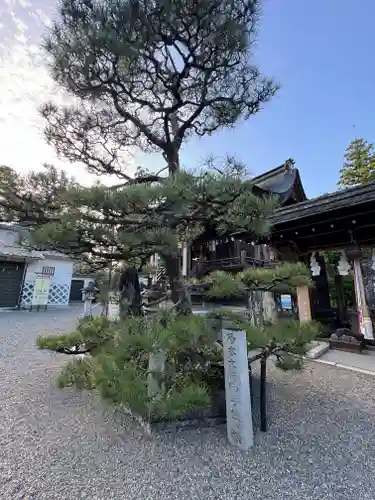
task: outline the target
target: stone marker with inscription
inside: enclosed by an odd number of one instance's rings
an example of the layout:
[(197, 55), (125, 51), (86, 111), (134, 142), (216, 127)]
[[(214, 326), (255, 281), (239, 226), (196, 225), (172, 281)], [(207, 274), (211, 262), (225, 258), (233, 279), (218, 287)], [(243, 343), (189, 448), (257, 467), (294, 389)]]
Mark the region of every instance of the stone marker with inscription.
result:
[(248, 357), (246, 333), (242, 331), (223, 329), (223, 342), (224, 358), (225, 380), (225, 390), (227, 421), (227, 434), (230, 443), (235, 446), (244, 451), (249, 450), (253, 445), (253, 431), (251, 401), (248, 362)]

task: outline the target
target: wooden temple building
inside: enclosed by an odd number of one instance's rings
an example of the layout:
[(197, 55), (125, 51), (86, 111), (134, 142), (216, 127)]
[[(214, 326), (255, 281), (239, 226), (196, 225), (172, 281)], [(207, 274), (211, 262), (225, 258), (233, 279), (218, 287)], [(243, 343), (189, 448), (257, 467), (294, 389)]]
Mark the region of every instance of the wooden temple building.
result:
[[(333, 331), (348, 324), (348, 309), (342, 289), (342, 276), (352, 274), (355, 286), (356, 303), (354, 307), (357, 317), (357, 328), (367, 339), (373, 339), (372, 317), (375, 312), (375, 295), (374, 288), (375, 254), (364, 262), (362, 250), (375, 248), (375, 183), (342, 190), (308, 200), (303, 187), (299, 171), (289, 159), (284, 164), (250, 180), (250, 185), (253, 192), (260, 195), (277, 196), (280, 206), (271, 218), (272, 228), (269, 237), (256, 241), (249, 241), (239, 233), (221, 240), (203, 241), (196, 240), (189, 246), (182, 247), (181, 262), (183, 275), (200, 277), (215, 270), (239, 271), (250, 266), (272, 266), (277, 261), (302, 261), (310, 267), (315, 287), (308, 293), (309, 309), (313, 318), (331, 327)], [(337, 304), (332, 308), (323, 251), (337, 250), (340, 256), (335, 277)]]
[[(277, 251), (280, 260), (301, 260), (310, 266), (316, 287), (310, 291), (312, 316), (322, 322), (334, 319), (339, 327), (348, 321), (348, 305), (345, 301), (341, 287), (340, 277), (353, 273), (355, 296), (355, 307), (358, 323), (356, 329), (368, 339), (373, 339), (373, 325), (375, 298), (374, 286), (375, 254), (373, 250), (375, 246), (375, 183), (345, 189), (309, 200), (305, 200), (292, 206), (283, 206), (276, 211), (272, 218), (272, 231), (266, 242)], [(340, 259), (337, 265), (335, 281), (338, 302), (336, 311), (331, 307), (325, 262), (322, 252), (329, 250), (339, 250)]]
[[(239, 271), (249, 266), (267, 266), (276, 258), (269, 244), (248, 241), (248, 237), (241, 234), (234, 234), (230, 237), (226, 236), (218, 240), (209, 240), (205, 234), (203, 241), (199, 239), (195, 240), (190, 247), (184, 249), (187, 254), (183, 260), (184, 275), (200, 277), (215, 270)], [(291, 162), (287, 161), (286, 163), (260, 176), (253, 178), (249, 183), (249, 189), (260, 196), (276, 196), (282, 207), (289, 207), (307, 200), (300, 177), (298, 169), (293, 168)]]

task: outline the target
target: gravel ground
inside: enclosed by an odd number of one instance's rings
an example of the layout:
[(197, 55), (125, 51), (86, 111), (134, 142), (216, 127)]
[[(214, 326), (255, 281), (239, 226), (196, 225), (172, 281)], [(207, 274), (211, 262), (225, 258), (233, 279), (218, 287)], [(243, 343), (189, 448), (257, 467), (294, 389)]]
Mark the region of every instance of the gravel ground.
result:
[(148, 438), (129, 420), (123, 420), (101, 405), (93, 395), (70, 390), (60, 391), (54, 387), (53, 380), (66, 357), (39, 351), (33, 347), (37, 333), (67, 330), (73, 325), (78, 310), (68, 312), (24, 313), (0, 313), (0, 499), (15, 500), (76, 500), (82, 498), (93, 500), (178, 500), (197, 499), (246, 500), (322, 500), (375, 499), (375, 401), (375, 378), (315, 363), (309, 364), (304, 373), (295, 375), (270, 369), (270, 426), (268, 434), (257, 434), (255, 447), (248, 455), (229, 448), (223, 428), (195, 431), (181, 431), (178, 435), (166, 434)]

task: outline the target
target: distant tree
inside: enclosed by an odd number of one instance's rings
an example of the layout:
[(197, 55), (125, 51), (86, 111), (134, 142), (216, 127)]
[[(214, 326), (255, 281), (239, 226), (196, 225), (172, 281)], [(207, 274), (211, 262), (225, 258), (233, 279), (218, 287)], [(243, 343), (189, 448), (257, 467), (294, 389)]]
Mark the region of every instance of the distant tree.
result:
[(375, 151), (374, 144), (370, 143), (363, 139), (359, 138), (352, 141), (348, 147), (345, 154), (345, 161), (340, 173), (340, 178), (338, 182), (339, 186), (353, 186), (362, 184), (366, 184), (375, 180)]

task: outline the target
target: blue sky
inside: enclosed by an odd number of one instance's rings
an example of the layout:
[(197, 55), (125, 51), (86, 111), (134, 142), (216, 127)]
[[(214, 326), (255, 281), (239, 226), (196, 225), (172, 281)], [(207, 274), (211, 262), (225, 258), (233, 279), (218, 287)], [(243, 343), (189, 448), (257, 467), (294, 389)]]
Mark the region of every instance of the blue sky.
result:
[(184, 155), (185, 162), (193, 154), (197, 158), (210, 151), (218, 155), (235, 154), (248, 165), (251, 172), (258, 173), (277, 166), (290, 157), (294, 157), (307, 193), (311, 197), (335, 190), (346, 147), (355, 135), (362, 136), (371, 142), (375, 140), (375, 39), (375, 0), (314, 0), (266, 0), (256, 56), (262, 71), (275, 77), (282, 87), (278, 95), (258, 114), (232, 131), (222, 133), (188, 147)]
[[(375, 141), (374, 123), (375, 97), (373, 90), (375, 75), (373, 60), (375, 52), (375, 31), (373, 27), (375, 16), (375, 0), (314, 0), (266, 0), (261, 29), (255, 57), (264, 73), (274, 76), (282, 87), (278, 94), (259, 114), (230, 131), (224, 131), (209, 138), (191, 141), (184, 149), (182, 159), (185, 166), (193, 167), (209, 154), (220, 157), (230, 154), (245, 162), (252, 173), (257, 174), (277, 166), (290, 157), (294, 157), (309, 197), (335, 190), (346, 147), (355, 136), (361, 136), (370, 141)], [(37, 48), (43, 28), (56, 5), (55, 0), (0, 0), (0, 123), (0, 164), (10, 164), (19, 169), (36, 168), (44, 160), (53, 161), (53, 153), (44, 144), (36, 111), (37, 107), (45, 97), (54, 92)], [(159, 162), (157, 158), (149, 158), (149, 166)]]

